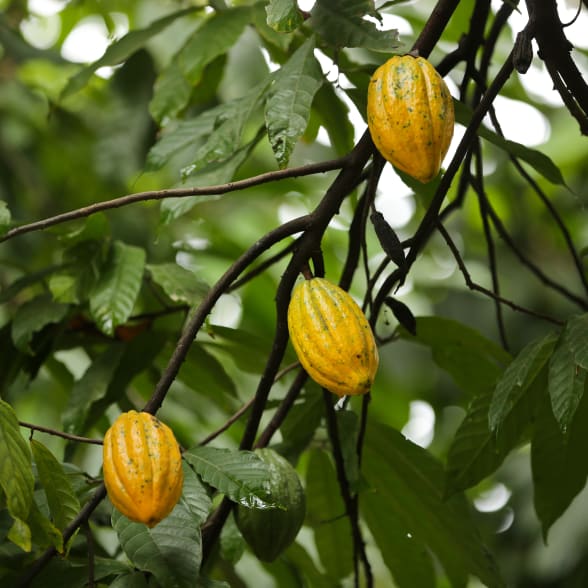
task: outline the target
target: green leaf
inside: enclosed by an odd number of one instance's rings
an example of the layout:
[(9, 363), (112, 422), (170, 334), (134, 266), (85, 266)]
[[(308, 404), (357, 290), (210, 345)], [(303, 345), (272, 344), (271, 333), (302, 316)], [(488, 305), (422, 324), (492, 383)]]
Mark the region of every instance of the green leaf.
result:
[(526, 393), (539, 373), (546, 364), (554, 349), (557, 339), (557, 334), (551, 332), (542, 338), (532, 342), (523, 349), (506, 369), (496, 386), (489, 410), (488, 417), (491, 430), (497, 432), (508, 416)]
[(359, 422), (358, 415), (354, 412), (350, 410), (340, 410), (336, 412), (339, 440), (345, 468), (345, 472), (348, 484), (352, 493), (356, 493), (359, 488), (360, 481), (359, 464), (357, 450), (357, 440), (359, 429)]
[(383, 30), (378, 30), (374, 23), (363, 18), (367, 15), (379, 18), (379, 14), (374, 9), (374, 3), (370, 0), (317, 0), (312, 10), (309, 25), (317, 33), (328, 43), (337, 47), (359, 47), (376, 51), (390, 52), (391, 50), (400, 46), (397, 29)]
[(299, 543), (294, 543), (282, 554), (280, 559), (285, 560), (307, 580), (306, 586), (314, 588), (333, 588), (333, 581), (325, 574), (319, 570), (313, 559), (303, 547)]
[(90, 297), (90, 312), (99, 329), (108, 335), (112, 335), (116, 327), (126, 322), (131, 314), (141, 286), (145, 261), (145, 253), (144, 249), (126, 244), (117, 240), (113, 245), (101, 276)]
[(314, 96), (324, 81), (321, 69), (314, 55), (314, 40), (310, 39), (300, 46), (296, 51), (275, 75), (273, 86), (266, 103), (265, 116), (269, 139), (280, 168), (286, 167), (295, 145), (306, 129), (310, 115), (310, 109)]
[[(27, 553), (31, 551), (32, 547), (32, 535), (31, 530), (28, 524), (16, 517), (7, 535), (7, 539)], [(32, 502), (29, 514), (36, 508)]]
[[(527, 163), (547, 180), (556, 185), (561, 185), (566, 186), (565, 181), (560, 170), (550, 158), (543, 153), (525, 146), (519, 143), (505, 139), (483, 125), (478, 128), (478, 135), (487, 140), (511, 155)], [(456, 121), (467, 127), (471, 119), (472, 111), (460, 101), (454, 100), (455, 114)]]
[(174, 121), (167, 124), (163, 130), (158, 140), (148, 152), (146, 170), (157, 170), (167, 164), (172, 157), (182, 152), (193, 153), (203, 138), (207, 136), (213, 131), (215, 122), (225, 107), (224, 104), (201, 113), (196, 118), (183, 121)]
[(588, 473), (588, 461), (586, 457), (586, 447), (588, 447), (588, 394), (584, 394), (575, 413), (566, 435), (562, 431), (553, 414), (549, 399), (545, 395), (538, 414), (531, 443), (531, 461), (533, 480), (535, 510), (541, 522), (544, 539), (546, 540), (550, 528), (569, 506), (574, 498), (585, 486)]
[(28, 517), (33, 499), (34, 479), (32, 471), (31, 456), (28, 446), (21, 434), (17, 416), (9, 404), (0, 399), (0, 486), (4, 493), (7, 507), (10, 514), (14, 519), (25, 521)]
[(386, 496), (382, 493), (368, 491), (361, 495), (361, 513), (380, 551), (385, 564), (390, 571), (398, 588), (436, 588), (437, 584), (432, 559), (424, 543), (418, 540), (408, 533), (399, 519), (390, 508)]
[(565, 334), (566, 342), (574, 358), (574, 361), (583, 369), (588, 370), (588, 313), (571, 318), (567, 323), (565, 329)]
[(41, 511), (35, 502), (33, 501), (27, 522), (29, 526), (31, 534), (31, 539), (33, 543), (43, 549), (54, 547), (60, 553), (64, 553), (63, 537), (61, 532)]
[(147, 577), (144, 573), (136, 571), (126, 574), (118, 576), (110, 585), (109, 588), (149, 588)]
[(345, 156), (353, 148), (354, 136), (354, 130), (350, 120), (350, 115), (348, 106), (339, 97), (331, 84), (323, 84), (316, 94), (314, 99), (313, 106), (329, 136), (330, 142), (338, 156)]
[(212, 507), (212, 502), (204, 485), (191, 467), (184, 461), (182, 464), (184, 476), (182, 499), (191, 513), (196, 525), (199, 526), (205, 521), (209, 514)]
[(148, 264), (146, 268), (154, 282), (159, 285), (170, 299), (174, 302), (187, 304), (191, 306), (197, 306), (208, 293), (210, 287), (199, 277), (193, 272), (175, 263), (162, 263), (160, 264)]
[(268, 495), (267, 486), (270, 475), (270, 469), (254, 452), (233, 450), (210, 447), (197, 447), (184, 452), (183, 457), (194, 469), (205, 482), (225, 495), (233, 501), (249, 508), (268, 508), (278, 506), (267, 501)]
[(495, 434), (489, 429), (488, 413), (494, 390), (486, 390), (473, 398), (467, 410), (466, 415), (455, 434), (448, 451), (446, 468), (445, 495), (449, 496), (454, 493), (474, 486), (494, 472), (503, 462), (512, 449), (519, 445), (524, 439), (529, 420), (529, 414), (527, 403), (518, 404), (516, 410), (512, 410), (501, 426), (500, 444)]
[(236, 154), (241, 146), (242, 138), (245, 127), (252, 115), (258, 108), (269, 82), (269, 77), (266, 82), (258, 85), (241, 98), (227, 103), (216, 110), (217, 116), (213, 130), (203, 145), (199, 148), (191, 159), (191, 163), (182, 170), (182, 175), (186, 177), (196, 173), (212, 163), (219, 164), (228, 160)]
[(416, 336), (413, 336), (404, 329), (399, 330), (401, 337), (413, 342), (422, 344), (431, 348), (434, 361), (443, 369), (449, 373), (462, 390), (475, 395), (492, 388), (505, 367), (511, 361), (511, 356), (498, 345), (485, 337), (475, 330), (456, 321), (440, 317), (417, 317)]
[(151, 529), (142, 524), (131, 522), (114, 509), (112, 519), (113, 527), (117, 533), (123, 550), (134, 566), (141, 570), (151, 572), (163, 588), (192, 588), (199, 573), (202, 552), (200, 530), (187, 507), (179, 502), (170, 515), (161, 521), (158, 525)]
[(69, 306), (55, 302), (48, 296), (40, 296), (25, 303), (19, 307), (13, 319), (11, 335), (16, 348), (24, 352), (32, 353), (30, 346), (31, 341), (34, 335), (50, 324), (58, 323), (66, 316)]
[(267, 23), (270, 27), (279, 32), (286, 33), (295, 31), (304, 21), (296, 0), (271, 0), (266, 7), (267, 19)]
[(313, 527), (316, 547), (322, 564), (332, 581), (343, 579), (353, 571), (353, 548), (350, 523), (345, 513), (345, 506), (342, 500), (334, 466), (327, 452), (313, 448), (309, 453), (306, 476), (307, 516), (307, 522)]
[(574, 355), (569, 343), (569, 322), (561, 336), (549, 362), (548, 387), (553, 413), (564, 435), (567, 433), (575, 414), (584, 394), (586, 378), (586, 370), (576, 363)]
[[(456, 495), (445, 501), (441, 493), (444, 485), (443, 469), (440, 463), (427, 451), (405, 439), (398, 431), (371, 420), (368, 424), (362, 462), (363, 473), (373, 492), (379, 496), (378, 500), (396, 517), (403, 532), (412, 536), (418, 543), (411, 546), (413, 557), (419, 543), (425, 544), (436, 555), (443, 566), (453, 586), (465, 586), (467, 577), (473, 574), (489, 587), (499, 587), (504, 585), (493, 558), (483, 544), (470, 514), (469, 506), (461, 495)], [(375, 500), (367, 491), (362, 500)]]
[(73, 521), (80, 511), (80, 504), (71, 484), (61, 465), (53, 455), (50, 450), (41, 443), (33, 439), (30, 442), (34, 460), (36, 464), (39, 480), (45, 492), (52, 520), (55, 526), (62, 531)]
[(6, 202), (0, 199), (0, 237), (4, 235), (9, 230), (11, 223), (11, 213)]
[(236, 42), (251, 19), (251, 12), (248, 6), (240, 6), (216, 12), (197, 29), (174, 58), (172, 64), (162, 72), (156, 83), (153, 98), (150, 105), (151, 114), (158, 122), (167, 117), (173, 117), (186, 106), (191, 93), (191, 89), (199, 83), (206, 66), (219, 56), (227, 52)]
[(60, 99), (62, 100), (84, 87), (92, 77), (96, 70), (104, 66), (109, 66), (116, 65), (124, 61), (139, 49), (143, 47), (150, 39), (162, 31), (177, 20), (199, 9), (198, 7), (191, 7), (167, 15), (155, 21), (145, 28), (131, 31), (120, 39), (111, 44), (100, 59), (90, 65), (85, 67), (70, 79), (61, 93)]

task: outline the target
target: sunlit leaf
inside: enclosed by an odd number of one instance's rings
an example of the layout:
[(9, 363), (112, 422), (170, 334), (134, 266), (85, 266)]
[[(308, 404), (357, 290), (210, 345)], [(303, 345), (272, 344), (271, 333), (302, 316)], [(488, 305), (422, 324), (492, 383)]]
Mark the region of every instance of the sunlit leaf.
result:
[(268, 25), (279, 32), (291, 32), (295, 30), (302, 24), (303, 20), (301, 13), (296, 0), (271, 0), (266, 7)]

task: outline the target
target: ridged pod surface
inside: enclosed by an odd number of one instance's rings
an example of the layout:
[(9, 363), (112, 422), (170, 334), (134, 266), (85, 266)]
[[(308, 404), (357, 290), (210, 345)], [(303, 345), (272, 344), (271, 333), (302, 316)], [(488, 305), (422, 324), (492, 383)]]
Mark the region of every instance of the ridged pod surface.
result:
[(304, 521), (306, 510), (305, 493), (297, 473), (291, 464), (287, 460), (272, 449), (265, 448), (256, 450), (257, 455), (269, 466), (271, 475), (268, 491), (270, 499), (285, 508), (269, 508), (265, 509), (247, 508), (241, 505), (237, 507), (235, 514), (236, 523), (243, 536), (255, 554), (261, 561), (270, 562), (276, 559), (295, 539)]
[(288, 310), (288, 326), (291, 340), (300, 362), (311, 378), (320, 385), (339, 396), (364, 394), (370, 391), (379, 363), (377, 348), (371, 328), (363, 312), (353, 299), (347, 292), (323, 278), (313, 278), (299, 283), (293, 291)]
[(454, 109), (451, 95), (444, 81), (429, 61), (421, 57), (406, 55), (392, 57), (375, 71), (368, 86), (367, 105), (368, 125), (373, 142), (383, 157), (396, 167), (423, 183), (430, 182), (438, 173), (443, 159), (449, 147), (454, 131)]
[(171, 429), (151, 414), (132, 410), (120, 415), (105, 434), (103, 448), (103, 464), (104, 480), (109, 497), (114, 507), (131, 520), (153, 527), (162, 520), (171, 512), (181, 496), (183, 484), (183, 474), (179, 446)]

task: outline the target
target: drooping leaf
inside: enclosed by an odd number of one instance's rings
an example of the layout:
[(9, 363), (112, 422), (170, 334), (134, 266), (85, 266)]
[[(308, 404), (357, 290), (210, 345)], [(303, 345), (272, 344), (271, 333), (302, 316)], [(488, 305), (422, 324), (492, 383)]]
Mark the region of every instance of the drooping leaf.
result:
[(313, 529), (316, 547), (322, 564), (332, 582), (344, 578), (352, 572), (353, 548), (349, 519), (345, 516), (346, 512), (338, 484), (334, 466), (328, 454), (324, 450), (312, 449), (309, 454), (306, 476), (307, 520)]
[(199, 83), (205, 67), (215, 59), (229, 50), (235, 43), (251, 19), (251, 14), (249, 6), (239, 6), (216, 12), (201, 25), (192, 35), (174, 58), (171, 64), (161, 74), (155, 86), (154, 95), (150, 105), (151, 114), (159, 122), (166, 117), (173, 117), (185, 107), (191, 94), (191, 89)]
[(374, 3), (369, 0), (317, 0), (312, 10), (309, 25), (327, 42), (336, 47), (359, 47), (376, 51), (389, 52), (399, 46), (398, 37), (398, 31), (394, 29), (386, 30), (379, 30), (373, 22), (363, 18), (364, 16), (379, 17), (378, 13), (374, 10)]
[(200, 529), (189, 509), (180, 502), (175, 507), (171, 514), (152, 529), (142, 524), (131, 522), (114, 509), (112, 519), (113, 527), (117, 533), (124, 552), (136, 568), (153, 574), (162, 588), (192, 588), (199, 573), (202, 551)]
[(183, 303), (193, 306), (199, 304), (209, 291), (209, 285), (193, 272), (175, 263), (163, 263), (159, 264), (148, 264), (146, 268), (154, 282), (160, 286), (171, 300), (178, 303)]
[(588, 447), (588, 395), (584, 394), (575, 412), (566, 435), (562, 430), (560, 425), (554, 417), (551, 404), (546, 396), (540, 406), (531, 443), (531, 463), (532, 467), (535, 511), (541, 522), (543, 535), (545, 540), (552, 525), (567, 509), (577, 494), (584, 488), (588, 474), (588, 460), (586, 460), (586, 447)]
[(314, 96), (323, 82), (323, 77), (321, 69), (314, 55), (314, 40), (311, 38), (298, 48), (290, 58), (275, 75), (275, 79), (266, 103), (265, 116), (269, 139), (280, 168), (286, 168), (295, 145), (306, 129), (309, 119), (311, 106)]
[(279, 32), (286, 33), (295, 31), (304, 21), (296, 0), (271, 0), (266, 7), (267, 17), (267, 24), (275, 30)]
[(145, 261), (145, 250), (139, 247), (132, 246), (116, 240), (113, 245), (102, 274), (90, 297), (90, 309), (91, 315), (99, 329), (111, 336), (117, 326), (125, 323), (131, 314), (141, 286)]
[(382, 248), (388, 257), (399, 267), (403, 265), (405, 261), (405, 257), (404, 250), (398, 237), (393, 229), (388, 223), (380, 211), (375, 211), (371, 214), (370, 218), (379, 241)]
[(564, 435), (566, 434), (574, 418), (575, 413), (584, 395), (587, 371), (577, 363), (569, 343), (569, 331), (566, 326), (549, 361), (548, 387), (553, 413)]
[(84, 68), (71, 78), (61, 93), (60, 97), (62, 100), (84, 87), (88, 82), (99, 67), (116, 65), (122, 62), (143, 46), (153, 37), (162, 31), (177, 20), (195, 11), (199, 7), (190, 7), (167, 15), (155, 21), (145, 28), (133, 30), (121, 38), (110, 45), (100, 59)]
[(40, 296), (31, 300), (20, 306), (15, 315), (12, 324), (12, 338), (15, 346), (20, 350), (24, 352), (32, 352), (29, 345), (34, 335), (50, 324), (58, 323), (66, 316), (69, 306), (55, 302), (48, 296)]
[(62, 533), (53, 523), (50, 519), (45, 516), (37, 505), (35, 501), (33, 501), (27, 522), (31, 532), (31, 539), (32, 543), (43, 549), (50, 547), (54, 547), (59, 553), (63, 553), (64, 549)]
[(270, 468), (253, 452), (233, 450), (210, 447), (196, 447), (184, 452), (183, 457), (189, 463), (205, 482), (235, 502), (250, 508), (268, 508), (273, 505), (268, 500), (268, 490), (267, 486), (270, 475)]
[(557, 339), (557, 334), (551, 332), (542, 338), (530, 343), (523, 349), (506, 369), (497, 384), (493, 395), (488, 414), (489, 422), (491, 430), (496, 432), (526, 393), (539, 373), (546, 364), (554, 349)]
[(387, 307), (390, 308), (396, 319), (398, 320), (399, 324), (411, 334), (415, 336), (417, 335), (417, 321), (409, 307), (401, 301), (389, 295), (384, 301)]
[(588, 370), (588, 314), (583, 314), (578, 316), (573, 317), (567, 322), (564, 334), (565, 334), (566, 342), (573, 356), (575, 362), (583, 369)]
[[(460, 494), (447, 500), (443, 500), (442, 491), (444, 485), (443, 466), (425, 450), (409, 441), (394, 429), (371, 420), (368, 424), (362, 463), (363, 472), (370, 489), (362, 500), (371, 500), (370, 491), (376, 494), (389, 511), (396, 517), (404, 533), (409, 534), (419, 544), (424, 544), (436, 555), (443, 566), (453, 586), (464, 586), (469, 575), (475, 575), (489, 587), (505, 586), (494, 560), (482, 542), (470, 513), (468, 504)], [(411, 553), (413, 557), (415, 544), (411, 544)]]
[(27, 444), (21, 434), (17, 417), (12, 407), (0, 398), (0, 486), (4, 493), (8, 510), (11, 516), (16, 520), (25, 521), (28, 517), (33, 499), (34, 480), (31, 462), (31, 454)]
[(503, 462), (507, 455), (525, 439), (526, 430), (529, 424), (528, 402), (522, 402), (517, 405), (515, 410), (511, 410), (507, 418), (501, 425), (500, 442), (490, 428), (488, 420), (488, 413), (494, 390), (488, 389), (475, 396), (468, 407), (466, 415), (456, 432), (449, 448), (447, 458), (445, 488), (445, 495), (449, 496), (456, 492), (473, 487), (494, 472)]
[(510, 355), (498, 345), (470, 327), (453, 320), (440, 317), (417, 317), (416, 322), (416, 337), (401, 329), (400, 334), (403, 338), (431, 347), (433, 358), (437, 365), (449, 373), (461, 389), (473, 395), (478, 395), (481, 391), (493, 388), (497, 379), (511, 359)]
[(76, 518), (80, 510), (80, 504), (71, 484), (61, 465), (47, 447), (33, 438), (30, 443), (40, 482), (45, 492), (52, 520), (55, 526), (61, 531)]

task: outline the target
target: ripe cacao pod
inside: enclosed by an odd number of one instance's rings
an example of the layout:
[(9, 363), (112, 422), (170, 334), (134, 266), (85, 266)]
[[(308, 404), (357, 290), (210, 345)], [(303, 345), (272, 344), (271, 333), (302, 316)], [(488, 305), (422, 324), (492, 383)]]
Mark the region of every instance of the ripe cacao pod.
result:
[(269, 500), (284, 508), (248, 508), (242, 505), (238, 506), (235, 512), (235, 520), (242, 535), (258, 559), (265, 562), (270, 562), (276, 559), (295, 539), (304, 521), (306, 510), (306, 504), (304, 490), (296, 471), (288, 461), (272, 449), (265, 448), (256, 450), (256, 454), (269, 466), (271, 476), (268, 490)]
[(331, 392), (340, 396), (365, 394), (370, 390), (377, 371), (379, 361), (377, 349), (371, 328), (362, 310), (347, 292), (323, 278), (313, 278), (299, 283), (293, 291), (288, 310), (288, 326), (291, 340), (299, 360), (303, 367), (314, 381)]
[(171, 512), (181, 496), (183, 484), (183, 475), (180, 450), (172, 430), (151, 414), (132, 410), (120, 415), (105, 434), (103, 448), (103, 464), (104, 480), (109, 498), (116, 509), (131, 520), (153, 527)]
[(423, 58), (406, 55), (392, 57), (375, 71), (368, 86), (367, 105), (368, 125), (373, 142), (383, 157), (396, 167), (423, 183), (429, 182), (436, 176), (452, 139), (454, 128), (454, 109), (451, 95), (444, 81), (429, 61)]

